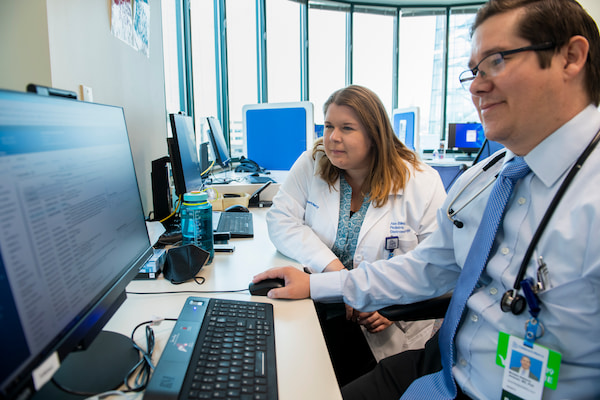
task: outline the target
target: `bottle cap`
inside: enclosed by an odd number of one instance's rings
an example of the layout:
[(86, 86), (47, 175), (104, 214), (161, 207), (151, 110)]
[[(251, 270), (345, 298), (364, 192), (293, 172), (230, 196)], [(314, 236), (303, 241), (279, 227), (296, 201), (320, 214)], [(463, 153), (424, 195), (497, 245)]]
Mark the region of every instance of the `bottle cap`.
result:
[(185, 202), (194, 203), (200, 203), (207, 202), (208, 200), (208, 195), (206, 192), (194, 191), (193, 192), (185, 193), (183, 197), (183, 201)]

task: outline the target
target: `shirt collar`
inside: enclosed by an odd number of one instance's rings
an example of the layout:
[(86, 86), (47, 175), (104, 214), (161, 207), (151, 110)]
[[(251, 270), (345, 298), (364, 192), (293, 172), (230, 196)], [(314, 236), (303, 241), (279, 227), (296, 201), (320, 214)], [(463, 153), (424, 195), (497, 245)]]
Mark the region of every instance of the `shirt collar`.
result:
[[(596, 107), (591, 104), (561, 127), (545, 139), (524, 157), (530, 168), (539, 179), (548, 187), (552, 186), (573, 164), (583, 151), (592, 139), (600, 127), (600, 113)], [(506, 162), (515, 156), (512, 152), (508, 151), (504, 161)]]

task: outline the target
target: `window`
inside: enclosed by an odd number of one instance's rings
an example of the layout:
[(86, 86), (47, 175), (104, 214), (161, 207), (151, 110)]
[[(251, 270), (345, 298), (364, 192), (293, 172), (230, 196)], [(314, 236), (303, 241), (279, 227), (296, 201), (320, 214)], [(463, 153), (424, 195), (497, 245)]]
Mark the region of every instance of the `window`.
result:
[(446, 118), (446, 135), (448, 123), (463, 122), (478, 122), (479, 120), (476, 110), (471, 99), (470, 93), (464, 90), (461, 86), (458, 78), (461, 72), (467, 69), (471, 49), (469, 31), (470, 27), (474, 20), (476, 9), (470, 8), (464, 9), (452, 9), (450, 16), (450, 28), (448, 50), (449, 50), (448, 65), (448, 74)]
[(182, 106), (180, 102), (180, 78), (178, 58), (177, 21), (176, 0), (164, 0), (162, 4), (163, 46), (165, 81), (165, 93), (167, 113), (176, 113), (182, 110)]
[(335, 90), (342, 88), (346, 85), (345, 71), (346, 67), (346, 17), (351, 7), (340, 5), (340, 6), (325, 2), (310, 2), (309, 7), (308, 25), (309, 55), (309, 100), (314, 104), (314, 118), (316, 124), (323, 124), (324, 116), (322, 110), (323, 104)]
[(190, 5), (191, 60), (193, 92), (194, 118), (196, 134), (198, 143), (208, 142), (208, 124), (206, 118), (210, 116), (218, 117), (217, 96), (216, 63), (214, 41), (215, 41), (214, 12), (213, 2), (191, 0)]
[(399, 60), (398, 107), (402, 108), (415, 106), (419, 107), (420, 119), (420, 134), (423, 140), (429, 138), (430, 144), (421, 147), (439, 146), (440, 130), (442, 115), (443, 62), (444, 36), (438, 33), (445, 31), (445, 9), (413, 10), (403, 9), (400, 17)]
[(353, 19), (353, 46), (352, 83), (364, 86), (375, 92), (386, 107), (390, 116), (392, 111), (392, 86), (394, 47), (394, 27), (395, 9), (356, 7)]
[[(422, 148), (433, 149), (445, 138), (448, 123), (477, 121), (477, 116), (469, 95), (459, 86), (457, 77), (466, 67), (470, 51), (469, 27), (479, 6), (445, 7), (419, 7), (417, 0), (412, 8), (386, 6), (384, 0), (379, 4), (350, 4), (342, 0), (164, 0), (162, 4), (167, 106), (169, 112), (176, 112), (190, 104), (201, 140), (206, 141), (205, 117), (212, 115), (220, 119), (231, 147), (232, 158), (241, 156), (245, 146), (242, 134), (242, 105), (256, 103), (265, 97), (270, 102), (288, 102), (308, 99), (314, 106), (315, 124), (323, 124), (322, 106), (331, 93), (351, 83), (363, 85), (376, 92), (390, 113), (394, 108), (419, 107)], [(185, 8), (189, 3), (189, 24), (181, 21), (186, 13), (176, 10)], [(303, 60), (303, 38), (307, 38), (308, 62)], [(187, 52), (183, 38), (189, 37)]]
[(258, 98), (257, 75), (256, 17), (256, 10), (255, 1), (226, 0), (227, 55), (227, 75), (228, 83), (230, 152), (232, 158), (241, 156), (244, 148), (244, 139), (242, 135), (242, 105), (256, 103)]
[(300, 87), (301, 70), (300, 47), (300, 4), (287, 0), (266, 0), (267, 32), (267, 66), (268, 102), (289, 102), (301, 100)]

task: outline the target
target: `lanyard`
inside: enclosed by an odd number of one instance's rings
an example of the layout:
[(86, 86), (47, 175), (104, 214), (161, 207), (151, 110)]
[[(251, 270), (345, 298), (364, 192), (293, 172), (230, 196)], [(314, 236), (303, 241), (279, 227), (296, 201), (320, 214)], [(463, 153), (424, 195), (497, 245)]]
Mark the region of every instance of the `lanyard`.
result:
[(600, 139), (600, 129), (584, 150), (571, 169), (552, 200), (537, 229), (527, 249), (513, 286), (516, 291), (520, 289), (527, 267), (528, 263), (538, 242), (550, 219), (567, 189), (577, 173), (580, 171), (585, 161), (594, 149)]
[[(543, 325), (539, 322), (538, 317), (541, 310), (537, 293), (543, 289), (539, 283), (535, 283), (531, 278), (524, 279), (527, 266), (535, 248), (542, 234), (568, 187), (573, 180), (575, 176), (581, 169), (583, 164), (594, 149), (600, 139), (600, 129), (584, 150), (568, 173), (551, 202), (540, 223), (528, 247), (513, 286), (514, 289), (508, 290), (504, 295), (501, 302), (501, 307), (504, 312), (511, 311), (516, 315), (520, 314), (524, 310), (526, 301), (531, 317), (526, 324), (526, 332), (524, 344), (532, 349), (536, 339), (544, 335), (544, 330)], [(522, 287), (525, 299), (515, 293)]]

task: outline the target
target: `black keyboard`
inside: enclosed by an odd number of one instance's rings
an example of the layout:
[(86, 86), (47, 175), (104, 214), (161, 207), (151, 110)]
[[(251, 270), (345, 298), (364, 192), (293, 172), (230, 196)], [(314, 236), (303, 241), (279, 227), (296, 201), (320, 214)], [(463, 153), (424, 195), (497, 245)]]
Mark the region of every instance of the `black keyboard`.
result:
[(249, 238), (253, 237), (253, 218), (252, 213), (246, 212), (213, 212), (213, 228), (215, 232), (230, 232), (232, 238)]
[(144, 399), (213, 399), (274, 400), (278, 398), (277, 388), (273, 308), (271, 304), (245, 301), (188, 297), (144, 395)]

